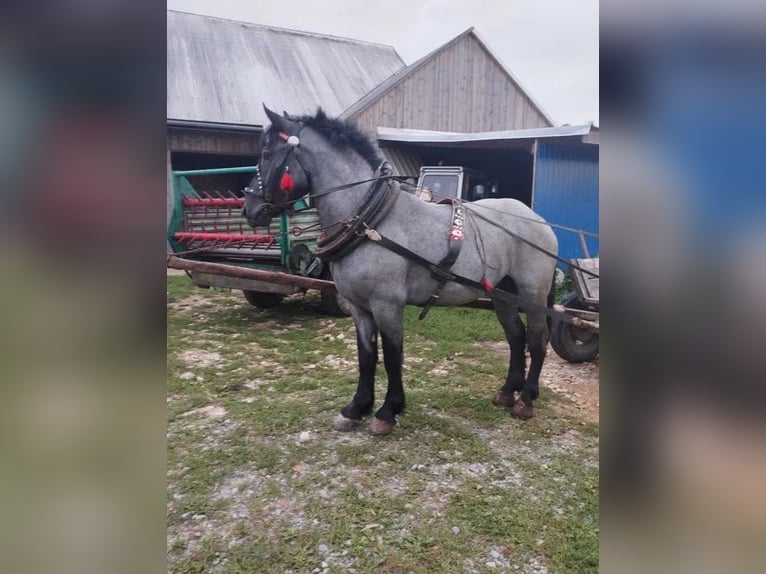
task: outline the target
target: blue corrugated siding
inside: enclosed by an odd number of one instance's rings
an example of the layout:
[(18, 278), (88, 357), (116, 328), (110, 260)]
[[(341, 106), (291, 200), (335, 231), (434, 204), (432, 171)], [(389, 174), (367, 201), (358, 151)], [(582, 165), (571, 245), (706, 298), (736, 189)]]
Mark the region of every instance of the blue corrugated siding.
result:
[[(538, 143), (536, 157), (533, 209), (549, 222), (595, 233), (599, 233), (599, 149), (597, 145), (583, 144), (576, 146)], [(584, 257), (577, 234), (561, 230), (555, 230), (559, 243), (559, 255), (564, 258)], [(591, 256), (596, 256), (599, 252), (598, 238), (586, 237), (587, 244)]]

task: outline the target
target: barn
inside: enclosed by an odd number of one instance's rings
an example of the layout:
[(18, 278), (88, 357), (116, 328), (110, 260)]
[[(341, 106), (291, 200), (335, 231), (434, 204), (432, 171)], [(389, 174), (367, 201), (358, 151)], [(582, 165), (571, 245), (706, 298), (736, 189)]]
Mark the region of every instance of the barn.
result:
[[(294, 113), (313, 113), (319, 105), (329, 114), (352, 120), (378, 140), (384, 153), (402, 175), (416, 175), (422, 165), (460, 165), (480, 170), (500, 182), (509, 195), (522, 200), (553, 223), (598, 232), (598, 129), (592, 126), (558, 126), (486, 44), (473, 27), (408, 66), (391, 46), (168, 10), (168, 50), (167, 159), (169, 171), (240, 166), (257, 164), (260, 132), (268, 121), (260, 104)], [(563, 257), (583, 256), (583, 247), (576, 235), (558, 231)], [(217, 177), (215, 185), (237, 190), (247, 185), (248, 174), (234, 174)], [(598, 252), (597, 238), (588, 236), (586, 246), (592, 255)], [(201, 175), (193, 183), (202, 187), (208, 184)]]

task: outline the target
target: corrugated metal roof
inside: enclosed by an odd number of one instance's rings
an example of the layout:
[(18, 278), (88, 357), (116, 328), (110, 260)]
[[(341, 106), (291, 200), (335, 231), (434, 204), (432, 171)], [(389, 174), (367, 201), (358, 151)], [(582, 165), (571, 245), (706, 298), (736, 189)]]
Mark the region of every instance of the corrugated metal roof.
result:
[(530, 104), (552, 125), (556, 125), (552, 119), (529, 94), (510, 71), (489, 48), (476, 32), (473, 26), (465, 31), (410, 65), (401, 69), (395, 74), (367, 93), (341, 114), (341, 118), (352, 119), (371, 105), (385, 94), (418, 70), (421, 66), (468, 35), (472, 35), (489, 56), (493, 59), (511, 81), (527, 99)]
[(430, 131), (379, 127), (377, 131), (379, 141), (390, 142), (451, 144), (468, 143), (485, 143), (502, 142), (512, 140), (528, 140), (552, 138), (577, 137), (584, 137), (599, 130), (591, 124), (584, 125), (552, 127), (502, 131), (471, 133)]
[(417, 153), (412, 150), (406, 150), (399, 146), (386, 146), (382, 145), (381, 150), (386, 159), (393, 165), (396, 175), (405, 176), (413, 176), (417, 177), (422, 163)]
[(167, 117), (172, 119), (264, 125), (268, 122), (260, 102), (276, 110), (286, 110), (292, 114), (313, 113), (319, 105), (331, 116), (335, 116), (405, 65), (393, 47), (343, 38), (276, 28), (174, 11), (167, 11)]

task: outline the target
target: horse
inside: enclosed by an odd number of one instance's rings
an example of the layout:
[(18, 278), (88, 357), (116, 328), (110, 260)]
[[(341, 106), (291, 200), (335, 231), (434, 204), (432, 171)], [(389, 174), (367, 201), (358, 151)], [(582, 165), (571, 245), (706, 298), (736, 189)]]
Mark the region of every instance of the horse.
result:
[[(508, 408), (512, 416), (524, 420), (532, 418), (539, 393), (538, 381), (546, 353), (550, 326), (543, 308), (552, 306), (553, 280), (558, 249), (557, 239), (545, 221), (522, 202), (508, 198), (488, 198), (466, 204), (431, 204), (402, 189), (376, 143), (349, 121), (329, 117), (319, 108), (314, 116), (279, 115), (263, 105), (271, 124), (263, 133), (259, 172), (246, 190), (243, 213), (252, 228), (265, 226), (299, 199), (308, 196), (318, 215), (322, 231), (317, 252), (328, 263), (338, 291), (347, 302), (356, 327), (359, 375), (355, 395), (333, 420), (335, 430), (350, 431), (373, 412), (375, 398), (374, 385), (380, 337), (388, 383), (383, 404), (368, 422), (371, 434), (390, 434), (406, 404), (402, 375), (403, 357), (403, 315), (405, 306), (464, 305), (489, 294), (511, 350), (507, 378), (491, 399), (494, 405)], [(525, 302), (526, 326), (519, 315), (519, 303), (495, 295), (502, 288)], [(445, 279), (446, 275), (473, 279), (462, 283)], [(430, 262), (445, 262), (452, 257), (451, 265), (426, 265)], [(531, 355), (527, 373), (525, 345)], [(456, 258), (452, 245), (459, 243), (460, 248)]]

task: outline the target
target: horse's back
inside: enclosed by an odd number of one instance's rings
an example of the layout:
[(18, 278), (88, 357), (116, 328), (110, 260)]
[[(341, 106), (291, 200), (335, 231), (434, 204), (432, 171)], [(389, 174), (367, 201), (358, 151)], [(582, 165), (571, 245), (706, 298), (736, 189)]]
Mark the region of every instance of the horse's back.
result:
[(469, 208), (492, 222), (521, 236), (538, 246), (547, 250), (557, 252), (558, 244), (555, 234), (544, 218), (532, 210), (529, 206), (518, 200), (510, 198), (488, 198), (469, 203)]

